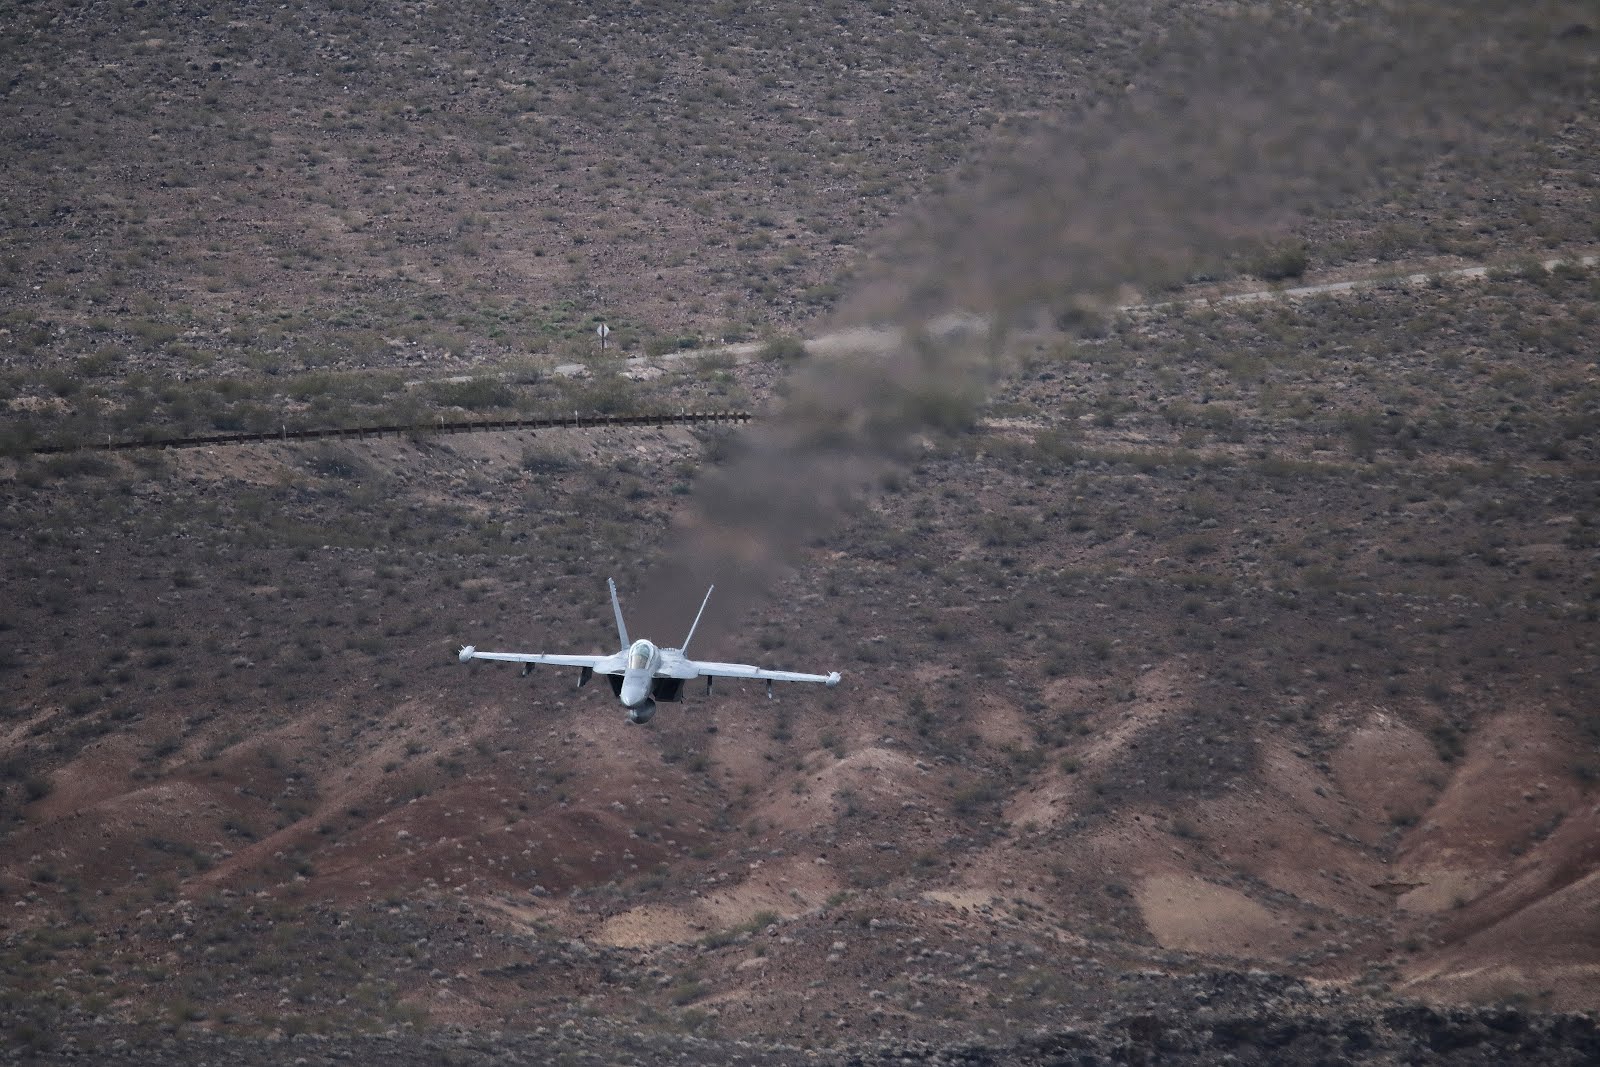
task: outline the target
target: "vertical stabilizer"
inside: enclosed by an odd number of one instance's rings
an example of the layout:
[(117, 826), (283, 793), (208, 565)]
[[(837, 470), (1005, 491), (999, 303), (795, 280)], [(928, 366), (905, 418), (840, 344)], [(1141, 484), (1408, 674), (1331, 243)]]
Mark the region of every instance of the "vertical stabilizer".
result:
[(711, 585), (693, 622), (680, 650), (686, 653), (695, 631), (701, 618), (712, 593), (715, 587)]
[(627, 649), (631, 643), (626, 629), (614, 579), (607, 578), (621, 649)]

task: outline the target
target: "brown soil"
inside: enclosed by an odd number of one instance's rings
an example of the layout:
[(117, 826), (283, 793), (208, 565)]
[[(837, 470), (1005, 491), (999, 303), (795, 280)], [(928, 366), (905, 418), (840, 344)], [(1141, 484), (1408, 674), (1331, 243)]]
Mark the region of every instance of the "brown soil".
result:
[[(811, 346), (716, 347), (817, 322), (843, 291), (858, 250), (988, 134), (1011, 143), (1041, 111), (1122, 99), (1159, 23), (1077, 5), (1066, 38), (1053, 7), (872, 13), (778, 4), (725, 14), (729, 26), (784, 39), (747, 54), (716, 18), (564, 10), (489, 19), (471, 5), (398, 17), (350, 5), (220, 18), (86, 4), (29, 12), (13, 35), (6, 181), (5, 453), (0, 470), (0, 1034), (20, 1061), (553, 1060), (612, 1062), (1320, 1062), (1593, 1062), (1600, 997), (1600, 721), (1596, 709), (1600, 286), (1594, 269), (1514, 266), (1549, 249), (1585, 247), (1593, 97), (1553, 134), (1508, 146), (1482, 196), (1455, 204), (1467, 159), (1303, 225), (1310, 282), (1371, 258), (1500, 264), (1488, 277), (1271, 302), (1105, 314), (1073, 304), (1017, 307), (1009, 345), (874, 330)], [(675, 642), (699, 600), (639, 593), (682, 583), (702, 544), (726, 550), (698, 656), (845, 674), (838, 689), (720, 684), (631, 727), (603, 682), (575, 691), (574, 671), (457, 663), (458, 646), (611, 652), (616, 642), (604, 581), (616, 577), (636, 632)], [(749, 401), (757, 427), (539, 432), (98, 455), (29, 456), (26, 435), (344, 419), (373, 413), (724, 408)], [(755, 470), (757, 506), (729, 515), (715, 486)], [(592, 352), (594, 317), (604, 314), (639, 364)]]

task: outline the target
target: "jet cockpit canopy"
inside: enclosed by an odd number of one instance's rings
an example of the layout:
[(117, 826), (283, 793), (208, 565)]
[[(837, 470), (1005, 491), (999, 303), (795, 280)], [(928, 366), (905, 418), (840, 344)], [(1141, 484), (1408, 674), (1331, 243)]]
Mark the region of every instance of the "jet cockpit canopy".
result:
[(648, 669), (651, 665), (656, 656), (657, 651), (653, 643), (647, 640), (642, 639), (633, 643), (629, 651), (627, 665), (628, 669)]

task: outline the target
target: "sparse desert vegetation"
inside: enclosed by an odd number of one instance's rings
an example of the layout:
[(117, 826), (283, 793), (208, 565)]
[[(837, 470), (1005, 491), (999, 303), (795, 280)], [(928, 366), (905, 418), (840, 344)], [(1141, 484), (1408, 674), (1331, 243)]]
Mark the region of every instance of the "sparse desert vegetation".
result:
[[(1600, 269), (1537, 263), (1594, 242), (1594, 102), (1553, 71), (1545, 88), (1564, 102), (1369, 187), (1339, 189), (1283, 232), (1222, 247), (1115, 299), (1065, 289), (962, 326), (812, 339), (899, 254), (901, 226), (929, 205), (958, 203), (970, 170), (1067, 115), (1122, 107), (1166, 41), (1236, 15), (1196, 5), (771, 4), (704, 9), (330, 4), (188, 13), (167, 5), (45, 4), (6, 12), (0, 253), (0, 673), (0, 1039), (19, 1060), (374, 1058), (886, 1063), (971, 1050), (993, 1062), (1241, 1057), (1584, 1062), (1596, 1052), (1592, 914), (1600, 710), (1596, 702)], [(629, 728), (601, 686), (456, 663), (458, 644), (608, 650), (615, 638), (603, 578), (618, 578), (634, 631), (676, 641), (695, 604), (660, 594), (690, 544), (727, 552), (698, 654), (846, 674), (840, 689), (778, 692), (728, 683)], [(748, 407), (759, 426), (544, 432), (115, 454), (31, 455), (40, 441), (522, 414)], [(1491, 274), (1277, 301), (1114, 308), (1287, 280), (1381, 274), (1480, 259)], [(1542, 41), (1593, 73), (1593, 13), (1551, 4)], [(1328, 30), (1366, 10), (1336, 3), (1301, 16)], [(727, 489), (748, 470), (774, 471), (761, 496)], [(770, 557), (740, 539), (745, 529), (774, 531)]]

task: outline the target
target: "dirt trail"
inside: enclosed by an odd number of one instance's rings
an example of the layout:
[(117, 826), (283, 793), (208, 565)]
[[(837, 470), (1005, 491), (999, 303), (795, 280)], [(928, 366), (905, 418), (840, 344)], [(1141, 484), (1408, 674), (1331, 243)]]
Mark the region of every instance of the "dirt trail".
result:
[[(1354, 277), (1291, 287), (1269, 287), (1173, 301), (1119, 306), (1118, 310), (1125, 312), (1148, 311), (1174, 307), (1242, 303), (1267, 302), (1321, 295), (1351, 292), (1383, 286), (1418, 286), (1445, 280), (1476, 280), (1485, 278), (1498, 267), (1483, 264), (1466, 267), (1411, 272), (1388, 270), (1381, 272), (1366, 272)], [(1547, 271), (1566, 266), (1585, 268), (1594, 266), (1600, 258), (1592, 254), (1545, 259), (1539, 265)]]
[[(1126, 314), (1160, 311), (1174, 308), (1276, 302), (1322, 295), (1344, 294), (1388, 287), (1417, 287), (1440, 281), (1472, 281), (1485, 279), (1497, 269), (1516, 269), (1520, 264), (1479, 264), (1470, 266), (1420, 270), (1400, 264), (1374, 269), (1340, 272), (1348, 276), (1296, 286), (1260, 285), (1234, 292), (1220, 292), (1168, 301), (1116, 304), (1114, 311)], [(819, 335), (804, 342), (811, 355), (836, 355), (853, 352), (887, 352), (904, 342), (904, 332), (898, 327), (878, 325), (850, 327)], [(691, 358), (724, 355), (744, 364), (757, 358), (763, 346), (755, 343), (742, 343), (665, 355), (655, 362), (663, 366)], [(932, 320), (927, 327), (934, 336), (948, 337), (963, 333), (980, 336), (989, 326), (986, 317), (956, 312)], [(1539, 262), (1545, 271), (1566, 266), (1587, 269), (1600, 263), (1600, 255), (1590, 253), (1550, 258)], [(643, 378), (658, 373), (643, 358), (630, 360), (630, 374)], [(573, 374), (582, 369), (574, 364), (566, 370)]]
[[(1338, 272), (1344, 276), (1297, 286), (1261, 285), (1233, 292), (1222, 291), (1167, 301), (1118, 304), (1111, 310), (1125, 314), (1147, 313), (1177, 308), (1275, 302), (1324, 295), (1346, 294), (1388, 287), (1416, 287), (1440, 281), (1471, 281), (1484, 279), (1497, 269), (1515, 269), (1519, 264), (1479, 264), (1468, 266), (1418, 270), (1414, 266), (1390, 265), (1385, 268)], [(634, 381), (649, 381), (685, 361), (726, 359), (741, 365), (758, 361), (765, 346), (764, 342), (738, 342), (654, 356), (635, 356), (625, 359), (621, 374)], [(821, 334), (802, 342), (812, 356), (837, 356), (849, 353), (880, 353), (892, 351), (905, 341), (904, 330), (892, 325), (856, 325)], [(989, 326), (987, 317), (957, 311), (927, 322), (928, 333), (939, 338), (983, 335)], [(1576, 254), (1543, 260), (1540, 264), (1546, 271), (1564, 266), (1588, 269), (1600, 262), (1600, 254)], [(553, 373), (561, 377), (589, 377), (591, 370), (585, 363), (567, 362), (554, 366)], [(445, 382), (463, 382), (482, 375), (458, 375), (437, 380)], [(406, 384), (419, 385), (430, 379), (417, 379)], [(513, 372), (503, 372), (499, 377), (511, 377)]]

